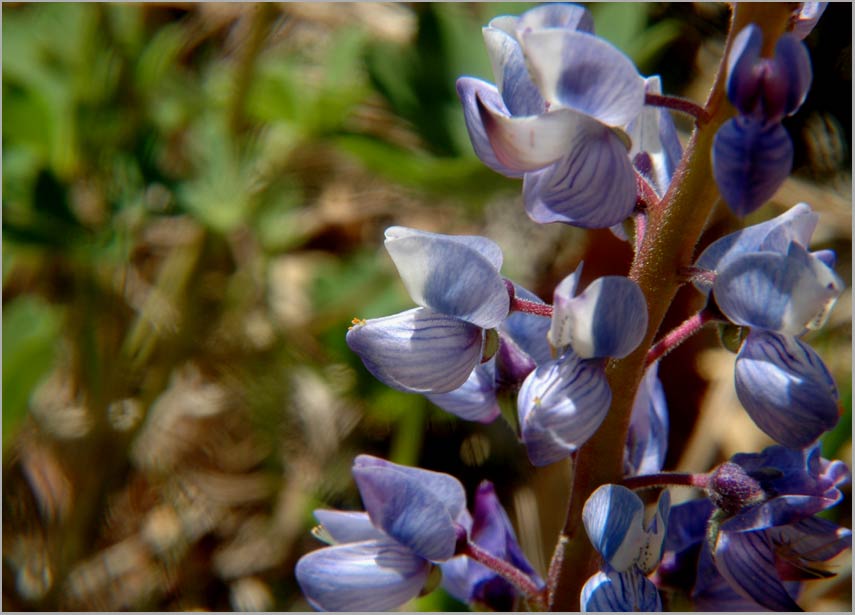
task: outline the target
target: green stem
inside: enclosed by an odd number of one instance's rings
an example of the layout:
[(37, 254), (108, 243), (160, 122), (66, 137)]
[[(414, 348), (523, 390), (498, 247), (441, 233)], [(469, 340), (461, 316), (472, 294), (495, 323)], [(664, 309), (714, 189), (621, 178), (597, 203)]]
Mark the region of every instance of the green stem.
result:
[(646, 357), (656, 334), (681, 283), (679, 270), (691, 263), (695, 247), (711, 211), (719, 196), (711, 171), (711, 151), (713, 139), (719, 127), (735, 113), (725, 96), (726, 58), (734, 36), (748, 24), (754, 22), (762, 29), (764, 36), (764, 52), (768, 53), (787, 26), (791, 7), (781, 3), (740, 3), (735, 5), (728, 40), (715, 82), (705, 105), (706, 121), (698, 123), (667, 194), (657, 206), (651, 207), (645, 236), (631, 268), (630, 278), (638, 283), (647, 300), (649, 325), (645, 338), (635, 351), (625, 358), (608, 364), (607, 374), (613, 395), (610, 411), (597, 434), (579, 450), (573, 489), (563, 534), (567, 540), (564, 559), (553, 590), (554, 600), (550, 608), (561, 611), (580, 611), (579, 594), (586, 580), (596, 571), (599, 558), (581, 528), (582, 507), (592, 492), (600, 485), (621, 482), (623, 449), (636, 390), (642, 376)]

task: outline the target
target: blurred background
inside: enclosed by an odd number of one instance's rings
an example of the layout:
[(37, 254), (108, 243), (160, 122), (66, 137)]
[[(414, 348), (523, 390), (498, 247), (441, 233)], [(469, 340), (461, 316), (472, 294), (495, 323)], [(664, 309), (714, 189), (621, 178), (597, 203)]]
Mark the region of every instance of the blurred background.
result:
[[(463, 73), (493, 80), (479, 28), (497, 14), (518, 14), (534, 4), (9, 4), (2, 11), (3, 297), (3, 609), (8, 610), (309, 610), (291, 573), (299, 556), (322, 545), (309, 534), (314, 507), (362, 508), (349, 472), (353, 457), (362, 452), (455, 475), (472, 491), (481, 479), (492, 479), (533, 564), (543, 573), (563, 519), (569, 469), (562, 463), (534, 471), (508, 423), (469, 424), (443, 412), (420, 396), (396, 392), (374, 380), (343, 341), (350, 319), (387, 315), (413, 306), (382, 246), (383, 230), (394, 223), (442, 233), (477, 233), (493, 238), (505, 251), (503, 273), (549, 301), (554, 285), (584, 259), (586, 279), (627, 272), (632, 252), (609, 232), (534, 225), (522, 212), (520, 183), (494, 174), (475, 158), (466, 134), (454, 80)], [(851, 281), (851, 4), (831, 4), (809, 39), (816, 84), (800, 112), (785, 122), (796, 145), (796, 169), (774, 200), (744, 222), (757, 222), (806, 200), (822, 215), (813, 246), (837, 250), (840, 277)], [(747, 418), (733, 391), (733, 358), (710, 328), (664, 359), (660, 369), (673, 421), (667, 468), (703, 471), (738, 451), (758, 451), (770, 442)], [(728, 15), (727, 5), (698, 3), (592, 4), (597, 32), (630, 54), (644, 74), (661, 73), (665, 92), (704, 100), (722, 53)], [(844, 293), (825, 328), (808, 336), (837, 379), (844, 413), (838, 428), (823, 438), (824, 455), (851, 462), (851, 297)], [(851, 610), (851, 553), (831, 564), (839, 576), (809, 585), (800, 603), (808, 610)], [(465, 607), (440, 591), (410, 602), (405, 610), (459, 610)], [(699, 305), (700, 295), (689, 287), (681, 291), (664, 326), (674, 326)], [(702, 245), (743, 223), (718, 209)], [(847, 497), (828, 517), (851, 527), (851, 499)], [(692, 124), (677, 117), (684, 143)], [(674, 491), (676, 502), (694, 494)]]

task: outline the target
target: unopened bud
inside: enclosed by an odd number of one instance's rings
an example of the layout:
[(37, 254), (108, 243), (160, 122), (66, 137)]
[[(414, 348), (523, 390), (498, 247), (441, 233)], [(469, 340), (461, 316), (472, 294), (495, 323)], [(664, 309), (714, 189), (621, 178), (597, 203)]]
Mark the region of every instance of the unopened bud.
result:
[(765, 498), (765, 494), (759, 482), (747, 474), (743, 468), (737, 464), (730, 462), (725, 462), (711, 472), (707, 487), (708, 495), (715, 506), (727, 514), (732, 515), (737, 513), (746, 507), (762, 502)]

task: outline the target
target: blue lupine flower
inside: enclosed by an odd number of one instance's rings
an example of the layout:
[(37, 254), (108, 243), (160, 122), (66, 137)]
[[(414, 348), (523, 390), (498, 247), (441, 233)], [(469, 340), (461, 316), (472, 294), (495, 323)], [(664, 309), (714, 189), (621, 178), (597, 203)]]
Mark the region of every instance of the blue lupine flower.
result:
[(660, 495), (655, 512), (649, 523), (644, 524), (644, 504), (633, 491), (618, 485), (602, 485), (587, 499), (583, 511), (583, 522), (587, 533), (594, 547), (604, 558), (604, 569), (590, 578), (582, 589), (581, 598), (582, 610), (586, 612), (601, 611), (642, 611), (661, 610), (661, 600), (655, 587), (646, 575), (656, 568), (660, 560), (667, 530), (670, 510), (670, 493), (666, 490)]
[(662, 385), (657, 374), (659, 364), (657, 360), (648, 367), (638, 388), (631, 413), (630, 423), (624, 453), (624, 476), (632, 476), (656, 473), (662, 470), (667, 452), (669, 420), (667, 406)]
[[(497, 394), (517, 392), (521, 383), (536, 366), (537, 362), (542, 362), (551, 358), (546, 336), (550, 324), (546, 318), (521, 312), (512, 312), (498, 328), (498, 349), (492, 358), (476, 367), (463, 385), (452, 391), (444, 393), (427, 393), (426, 397), (444, 410), (466, 420), (490, 423), (500, 415)], [(532, 302), (543, 303), (534, 294), (518, 285), (514, 285), (515, 296)]]
[(785, 34), (777, 41), (774, 58), (761, 58), (762, 32), (756, 24), (749, 24), (735, 37), (728, 59), (727, 95), (740, 114), (720, 126), (714, 140), (712, 154), (714, 177), (724, 200), (736, 214), (745, 215), (755, 210), (771, 197), (791, 172), (793, 157), (793, 144), (787, 132), (780, 123), (785, 116), (795, 113), (806, 97), (812, 78), (812, 70), (807, 49), (797, 35)]
[(385, 245), (413, 301), (422, 307), (384, 318), (355, 321), (347, 335), (347, 343), (360, 357), (368, 370), (381, 381), (396, 389), (413, 392), (449, 392), (463, 385), (482, 358), (484, 330), (499, 326), (508, 314), (510, 302), (506, 286), (499, 272), (502, 261), (501, 249), (494, 243), (484, 237), (440, 235), (401, 227), (387, 228)]
[(510, 177), (524, 177), (523, 193), (527, 214), (538, 223), (563, 222), (589, 228), (607, 228), (627, 218), (635, 205), (635, 175), (627, 152), (628, 144), (623, 129), (638, 116), (644, 105), (645, 83), (630, 60), (610, 44), (594, 36), (590, 14), (580, 6), (559, 4), (537, 7), (518, 17), (498, 16), (483, 30), (497, 85), (468, 77), (459, 78), (457, 87), (472, 145), (479, 158), (494, 170)]
[(420, 593), (429, 575), (432, 561), (446, 561), (454, 555), (457, 542), (472, 522), (465, 507), (465, 493), (461, 484), (449, 475), (399, 465), (367, 455), (360, 455), (354, 460), (353, 473), (367, 512), (363, 513), (317, 510), (315, 515), (334, 545), (307, 554), (298, 561), (295, 573), (304, 594), (312, 606), (321, 610), (385, 610), (400, 606)]
[(611, 357), (623, 358), (636, 348), (645, 335), (648, 321), (646, 300), (639, 286), (628, 278), (620, 276), (607, 276), (596, 279), (580, 294), (576, 294), (583, 267), (581, 263), (575, 271), (559, 283), (554, 292), (553, 314), (549, 335), (550, 344), (560, 352), (569, 346), (582, 359)]
[(550, 343), (559, 355), (557, 359), (543, 362), (527, 377), (519, 391), (517, 405), (522, 438), (532, 463), (539, 466), (553, 463), (571, 454), (594, 434), (605, 417), (611, 402), (611, 392), (604, 372), (603, 359), (607, 357), (624, 357), (639, 344), (647, 328), (647, 308), (643, 294), (635, 282), (623, 277), (609, 276), (597, 279), (577, 296), (576, 291), (582, 269), (581, 265), (555, 288), (553, 313), (548, 334)]
[[(801, 581), (828, 575), (819, 565), (851, 546), (851, 531), (814, 516), (839, 502), (842, 497), (838, 487), (849, 479), (848, 470), (843, 462), (822, 460), (817, 446), (807, 450), (794, 450), (774, 445), (757, 454), (736, 454), (725, 466), (734, 466), (742, 472), (745, 489), (736, 484), (722, 485), (721, 481), (711, 480), (711, 489), (721, 490), (712, 495), (719, 506), (717, 510), (709, 500), (697, 500), (675, 507), (672, 511), (662, 564), (657, 571), (657, 582), (676, 587), (695, 586), (692, 595), (698, 608), (717, 610), (756, 610), (759, 606), (775, 610), (800, 610), (795, 601)], [(729, 482), (739, 482), (739, 472), (728, 471)]]
[[(493, 485), (488, 481), (483, 481), (476, 491), (472, 515), (472, 526), (470, 532), (470, 540), (491, 554), (510, 563), (527, 575), (540, 587), (544, 586), (543, 580), (539, 577), (523, 554), (510, 521), (496, 495)], [(508, 582), (489, 569), (466, 556), (458, 556), (440, 564), (442, 572), (442, 585), (451, 595), (468, 604), (474, 604), (497, 611), (512, 611), (518, 592)]]
[(776, 218), (744, 229), (720, 239), (709, 246), (697, 260), (696, 267), (715, 273), (714, 280), (698, 280), (695, 285), (703, 292), (711, 292), (722, 313), (736, 324), (751, 328), (736, 359), (735, 378), (737, 395), (754, 422), (765, 432), (782, 444), (797, 448), (809, 445), (838, 422), (838, 397), (835, 383), (819, 356), (797, 337), (824, 324), (844, 284), (830, 267), (834, 257), (826, 251), (810, 252), (806, 249), (818, 219), (807, 204), (801, 203)]

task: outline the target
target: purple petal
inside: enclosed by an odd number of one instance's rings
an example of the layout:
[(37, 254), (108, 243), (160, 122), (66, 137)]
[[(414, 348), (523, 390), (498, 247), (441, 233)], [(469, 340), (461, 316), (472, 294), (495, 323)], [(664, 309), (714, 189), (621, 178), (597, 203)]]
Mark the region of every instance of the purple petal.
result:
[(475, 325), (423, 308), (417, 308), (402, 313), (386, 317), (361, 321), (351, 327), (346, 336), (348, 346), (359, 355), (365, 366), (378, 380), (391, 387), (402, 391), (423, 393), (428, 392), (439, 393), (451, 391), (462, 386), (482, 358), (483, 330)]
[(492, 65), (497, 87), (507, 108), (512, 116), (528, 116), (540, 114), (546, 111), (545, 103), (536, 86), (530, 77), (523, 52), (514, 35), (499, 28), (489, 26), (483, 29), (483, 36)]
[(765, 93), (764, 110), (768, 121), (778, 121), (785, 116), (795, 113), (802, 105), (809, 91), (812, 80), (812, 68), (807, 48), (798, 37), (791, 34), (784, 34), (776, 43), (775, 56), (771, 63), (771, 69), (765, 78), (764, 87)]
[(826, 431), (833, 428), (838, 420), (837, 390), (832, 377), (820, 358), (810, 347), (794, 337), (759, 331), (751, 331), (736, 360), (735, 373), (736, 391), (740, 401), (757, 426), (781, 444), (795, 448), (808, 446)]
[(314, 516), (333, 540), (337, 543), (349, 543), (386, 538), (385, 534), (373, 526), (367, 512), (354, 512), (318, 509), (314, 511)]
[(512, 117), (487, 104), (476, 95), (476, 103), (482, 124), (496, 158), (502, 166), (518, 171), (532, 171), (544, 168), (563, 156), (580, 142), (584, 143), (604, 132), (611, 132), (608, 128), (585, 114), (569, 108), (560, 108), (537, 115), (518, 117)]
[(775, 566), (775, 559), (772, 543), (764, 531), (733, 533), (721, 531), (718, 535), (715, 552), (715, 560), (718, 570), (734, 589), (744, 596), (771, 610), (794, 611), (802, 610), (792, 598), (778, 576)]
[(828, 561), (843, 551), (852, 548), (852, 531), (826, 520), (816, 517), (811, 517), (790, 525), (770, 528), (767, 532), (774, 547), (779, 575), (783, 578), (790, 577), (790, 580), (809, 580), (813, 578), (810, 571), (816, 569), (816, 565)]
[(734, 323), (798, 336), (823, 325), (844, 285), (839, 277), (818, 259), (814, 258), (799, 244), (791, 243), (786, 254), (767, 252), (759, 252), (732, 259), (718, 274), (712, 287), (717, 304), (724, 314)]
[(590, 438), (599, 427), (608, 411), (611, 400), (611, 392), (602, 367), (580, 359), (569, 350), (557, 360), (548, 362), (540, 366), (527, 377), (518, 393), (517, 404), (523, 440), (530, 460), (536, 466), (548, 465), (568, 456)]
[(387, 539), (347, 544), (319, 549), (301, 557), (295, 568), (295, 575), (304, 595), (315, 609), (330, 611), (377, 611), (397, 608), (419, 595), (427, 579), (431, 564), (416, 555), (406, 547)]
[[(820, 217), (805, 203), (799, 203), (773, 219), (747, 227), (723, 237), (709, 245), (696, 261), (695, 267), (711, 271), (718, 271), (733, 259), (750, 252), (761, 251), (787, 253), (790, 243), (794, 241), (807, 248)], [(702, 292), (711, 291), (711, 284), (707, 285), (695, 283)]]
[(792, 167), (793, 155), (793, 144), (785, 128), (780, 124), (765, 125), (742, 115), (728, 121), (720, 127), (714, 138), (712, 159), (714, 177), (722, 197), (734, 213), (741, 216), (749, 214), (771, 198), (789, 175)]
[(546, 101), (551, 107), (562, 106), (580, 111), (612, 127), (624, 127), (641, 112), (645, 99), (644, 81), (629, 58), (605, 40), (587, 33), (557, 29), (542, 29), (523, 33), (520, 38), (533, 77)]
[(386, 230), (385, 245), (413, 301), (421, 306), (484, 328), (497, 327), (508, 314), (510, 305), (507, 289), (499, 272), (502, 258), (500, 248), (487, 238), (472, 236), (452, 236), (419, 231), (402, 227), (391, 227)]
[(456, 519), (465, 508), (465, 492), (459, 481), (449, 475), (400, 465), (366, 455), (360, 455), (354, 460), (353, 473), (366, 509), (373, 523), (387, 534), (423, 558), (434, 561), (446, 560), (453, 556), (460, 526)]
[[(644, 295), (636, 283), (628, 278), (620, 276), (606, 276), (594, 280), (582, 293), (574, 297), (566, 291), (571, 289), (560, 284), (556, 287), (552, 325), (550, 329), (550, 341), (557, 349), (570, 345), (576, 354), (583, 358), (603, 358), (607, 357), (622, 358), (634, 350), (642, 340), (647, 328), (647, 305)], [(571, 279), (572, 293), (578, 280), (575, 273), (564, 280)]]
[(613, 131), (592, 121), (579, 131), (567, 145), (567, 154), (553, 164), (541, 170), (525, 174), (523, 189), (526, 211), (531, 219), (539, 223), (562, 222), (585, 228), (607, 228), (623, 221), (633, 212), (636, 200), (635, 174), (624, 143)]
[(694, 608), (698, 611), (727, 612), (763, 612), (768, 610), (759, 605), (754, 600), (739, 594), (721, 574), (716, 567), (709, 549), (705, 543), (699, 554), (696, 569), (696, 581), (691, 593)]
[(580, 598), (582, 612), (657, 612), (662, 611), (661, 599), (655, 586), (650, 580), (636, 570), (632, 570), (628, 572), (620, 573), (615, 571), (597, 573), (588, 580), (583, 587)]
[(521, 170), (512, 168), (501, 163), (497, 157), (486, 131), (479, 109), (479, 104), (483, 104), (498, 114), (510, 115), (498, 91), (495, 86), (482, 80), (469, 77), (460, 77), (456, 84), (458, 95), (462, 102), (466, 127), (476, 156), (486, 165), (494, 171), (505, 176), (513, 178), (520, 178), (525, 173)]
[(655, 473), (662, 470), (667, 450), (669, 416), (663, 388), (657, 375), (659, 362), (654, 362), (647, 369), (637, 391), (633, 406), (624, 454), (624, 472), (626, 476)]
[(485, 364), (479, 365), (474, 369), (465, 383), (457, 389), (446, 393), (425, 394), (429, 400), (447, 412), (466, 420), (490, 423), (500, 415), (500, 411), (496, 397), (495, 360)]
[(749, 114), (754, 110), (762, 90), (762, 76), (755, 68), (761, 60), (762, 41), (763, 39), (762, 30), (754, 23), (748, 25), (734, 38), (727, 62), (727, 94), (729, 99), (742, 114)]

